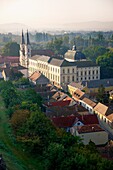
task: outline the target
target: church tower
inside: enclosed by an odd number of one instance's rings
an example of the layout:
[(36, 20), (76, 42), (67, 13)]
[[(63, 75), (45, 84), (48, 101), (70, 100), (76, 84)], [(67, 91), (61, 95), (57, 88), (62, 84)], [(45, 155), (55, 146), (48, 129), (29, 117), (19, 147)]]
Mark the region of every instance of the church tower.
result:
[(29, 63), (29, 59), (31, 56), (31, 47), (29, 39), (28, 29), (27, 32), (27, 43), (25, 43), (23, 32), (23, 29), (22, 31), (22, 37), (20, 47), (20, 65), (25, 67), (28, 68)]
[(29, 34), (27, 29), (27, 41), (25, 47), (25, 67), (29, 68), (28, 67), (29, 63), (29, 58), (31, 58), (31, 45), (29, 39)]
[(20, 65), (24, 66), (25, 54), (25, 42), (23, 33), (23, 29), (22, 32), (22, 34), (20, 46)]

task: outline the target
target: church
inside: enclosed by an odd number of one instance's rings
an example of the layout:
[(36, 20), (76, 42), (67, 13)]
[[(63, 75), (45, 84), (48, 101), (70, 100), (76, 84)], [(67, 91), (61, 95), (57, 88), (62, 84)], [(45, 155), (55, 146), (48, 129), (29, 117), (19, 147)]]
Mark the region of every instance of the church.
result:
[(99, 66), (95, 63), (91, 61), (86, 60), (86, 58), (84, 54), (77, 50), (75, 44), (72, 49), (67, 51), (63, 57), (55, 57), (52, 55), (48, 55), (48, 54), (43, 52), (43, 53), (40, 54), (32, 51), (30, 42), (29, 38), (29, 34), (27, 30), (27, 39), (25, 44), (25, 41), (23, 32), (22, 30), (22, 34), (20, 48), (20, 65), (25, 67), (29, 69), (28, 70), (29, 76), (33, 74), (36, 70), (37, 71), (41, 73), (47, 77), (50, 81), (53, 84), (59, 87), (60, 88), (65, 88), (69, 84), (72, 82), (77, 82), (95, 80), (99, 80), (100, 78), (100, 66)]

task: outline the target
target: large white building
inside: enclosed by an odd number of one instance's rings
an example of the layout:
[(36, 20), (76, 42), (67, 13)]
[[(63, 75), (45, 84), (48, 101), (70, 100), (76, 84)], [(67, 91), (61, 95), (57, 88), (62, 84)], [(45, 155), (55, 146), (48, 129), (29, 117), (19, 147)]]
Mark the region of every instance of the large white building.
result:
[(73, 48), (74, 49), (68, 51), (65, 55), (65, 56), (60, 58), (59, 56), (58, 58), (42, 55), (37, 55), (31, 56), (31, 44), (30, 46), (28, 31), (27, 34), (27, 44), (25, 44), (23, 33), (22, 31), (22, 41), (20, 45), (20, 65), (27, 67), (29, 71), (29, 75), (36, 71), (39, 71), (49, 79), (55, 85), (63, 87), (68, 85), (69, 83), (74, 82), (79, 82), (85, 80), (96, 80), (100, 79), (100, 66), (99, 66), (93, 62), (89, 61), (86, 60), (85, 55), (77, 50), (76, 49), (74, 45)]

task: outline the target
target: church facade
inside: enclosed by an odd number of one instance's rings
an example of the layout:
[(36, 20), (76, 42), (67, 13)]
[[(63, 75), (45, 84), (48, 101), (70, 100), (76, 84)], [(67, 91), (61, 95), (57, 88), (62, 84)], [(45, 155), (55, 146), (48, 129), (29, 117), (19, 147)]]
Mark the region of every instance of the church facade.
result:
[(57, 57), (57, 58), (45, 55), (37, 55), (31, 56), (32, 51), (31, 48), (28, 31), (27, 32), (27, 41), (26, 45), (25, 42), (23, 32), (22, 33), (22, 40), (20, 46), (20, 65), (24, 66), (24, 67), (28, 68), (29, 74), (29, 76), (35, 72), (35, 71), (39, 71), (40, 72), (47, 77), (50, 81), (52, 83), (58, 86), (59, 87), (65, 87), (72, 82), (77, 82), (95, 80), (99, 80), (100, 78), (100, 66), (99, 66), (93, 62), (89, 61), (87, 61), (84, 54), (79, 51), (77, 51), (75, 46), (73, 46), (72, 50), (68, 50), (68, 52), (63, 56), (65, 57)]

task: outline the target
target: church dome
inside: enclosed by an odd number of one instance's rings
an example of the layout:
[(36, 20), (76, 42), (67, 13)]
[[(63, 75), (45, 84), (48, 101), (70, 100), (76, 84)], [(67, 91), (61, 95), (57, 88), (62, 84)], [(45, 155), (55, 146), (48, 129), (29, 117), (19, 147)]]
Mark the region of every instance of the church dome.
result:
[(78, 50), (77, 51), (74, 45), (72, 49), (73, 50), (69, 50), (65, 53), (64, 58), (70, 61), (82, 60), (86, 60), (86, 56), (81, 52)]

